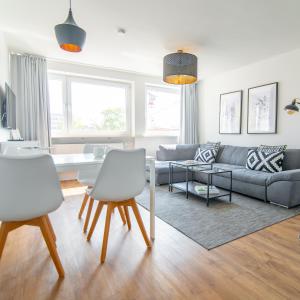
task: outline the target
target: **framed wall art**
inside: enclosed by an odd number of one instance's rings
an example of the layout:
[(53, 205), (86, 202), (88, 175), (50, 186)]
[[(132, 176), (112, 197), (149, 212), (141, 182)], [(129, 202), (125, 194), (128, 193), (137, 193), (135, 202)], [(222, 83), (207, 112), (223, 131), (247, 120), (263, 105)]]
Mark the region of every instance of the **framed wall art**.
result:
[(268, 84), (251, 88), (248, 89), (248, 117), (247, 132), (250, 134), (272, 134), (277, 133), (277, 114), (278, 92), (278, 82)]
[(219, 121), (219, 134), (241, 134), (241, 125), (242, 103), (242, 97), (243, 95), (242, 90), (234, 91), (235, 92), (225, 93), (220, 95)]

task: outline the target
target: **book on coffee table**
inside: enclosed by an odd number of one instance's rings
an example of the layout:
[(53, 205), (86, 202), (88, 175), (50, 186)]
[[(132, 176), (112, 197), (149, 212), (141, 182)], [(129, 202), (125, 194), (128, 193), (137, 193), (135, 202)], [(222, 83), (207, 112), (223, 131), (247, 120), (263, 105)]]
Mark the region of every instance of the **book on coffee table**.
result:
[[(205, 185), (196, 185), (194, 188), (197, 194), (205, 194), (206, 196), (207, 192), (208, 187)], [(211, 195), (216, 195), (220, 193), (219, 189), (217, 187), (213, 186), (209, 186), (209, 193)]]

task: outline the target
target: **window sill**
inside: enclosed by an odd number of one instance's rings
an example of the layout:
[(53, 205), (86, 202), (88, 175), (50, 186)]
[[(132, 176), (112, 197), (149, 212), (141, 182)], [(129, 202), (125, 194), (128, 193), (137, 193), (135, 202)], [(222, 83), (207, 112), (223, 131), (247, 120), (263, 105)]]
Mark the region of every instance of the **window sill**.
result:
[(132, 140), (133, 139), (131, 136), (127, 135), (122, 135), (118, 136), (87, 136), (83, 137), (77, 136), (54, 137), (51, 138), (52, 145), (53, 144), (75, 144), (96, 143), (112, 143), (127, 142)]
[(168, 138), (178, 138), (179, 136), (179, 134), (172, 133), (168, 133), (152, 132), (146, 132), (146, 133), (142, 135), (142, 137), (151, 138), (163, 138), (161, 137)]

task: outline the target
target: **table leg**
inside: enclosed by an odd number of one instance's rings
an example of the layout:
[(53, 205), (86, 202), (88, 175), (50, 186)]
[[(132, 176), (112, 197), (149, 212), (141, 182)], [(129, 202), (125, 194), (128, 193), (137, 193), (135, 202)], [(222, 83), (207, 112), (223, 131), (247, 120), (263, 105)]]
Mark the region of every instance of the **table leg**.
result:
[(186, 167), (186, 197), (188, 200), (188, 192), (189, 194), (188, 187), (189, 180), (188, 177), (188, 167)]
[(168, 189), (170, 193), (171, 190), (171, 163), (169, 163), (169, 184)]
[(173, 169), (174, 167), (171, 163), (171, 184), (170, 191), (173, 192)]
[(149, 163), (150, 163), (150, 236), (153, 241), (155, 238), (155, 159), (151, 159)]
[(231, 174), (230, 179), (230, 203), (232, 200), (232, 172), (230, 172), (230, 176)]
[(209, 205), (209, 191), (211, 178), (211, 174), (208, 174), (207, 189), (207, 208)]

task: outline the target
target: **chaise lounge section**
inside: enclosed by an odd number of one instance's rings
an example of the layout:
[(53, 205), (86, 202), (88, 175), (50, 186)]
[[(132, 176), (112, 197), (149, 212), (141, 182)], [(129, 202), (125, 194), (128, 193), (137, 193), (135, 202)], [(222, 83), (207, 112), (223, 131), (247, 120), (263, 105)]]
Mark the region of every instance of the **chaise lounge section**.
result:
[[(286, 150), (284, 159), (282, 172), (272, 173), (250, 170), (245, 167), (247, 160), (248, 150), (254, 148), (228, 145), (221, 145), (214, 166), (220, 168), (227, 170), (231, 170), (233, 180), (232, 185), (233, 191), (266, 201), (289, 208), (296, 206), (300, 204), (300, 149), (290, 149)], [(160, 145), (156, 154), (157, 158), (156, 165), (156, 183), (160, 185), (169, 183), (169, 161), (176, 161), (193, 160), (196, 151), (200, 145)], [(228, 187), (229, 181), (229, 174), (225, 173), (215, 176), (213, 184), (219, 187), (224, 188)], [(181, 168), (174, 168), (174, 175), (173, 182), (185, 181), (185, 170)], [(206, 183), (207, 178), (200, 173), (195, 172), (195, 179), (200, 182)], [(149, 177), (149, 170), (147, 170), (148, 175)]]

